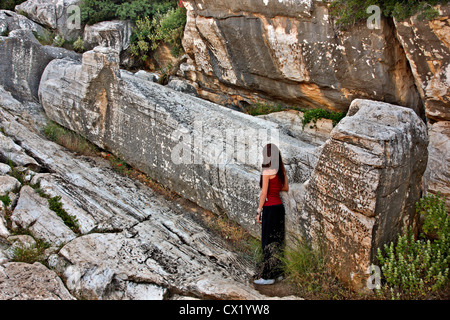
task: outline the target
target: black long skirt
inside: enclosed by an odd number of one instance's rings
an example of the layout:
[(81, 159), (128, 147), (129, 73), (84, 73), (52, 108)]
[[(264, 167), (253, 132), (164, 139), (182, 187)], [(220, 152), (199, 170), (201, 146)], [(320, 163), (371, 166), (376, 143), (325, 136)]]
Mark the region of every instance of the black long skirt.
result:
[(282, 265), (280, 258), (281, 256), (284, 242), (285, 232), (285, 209), (283, 204), (280, 205), (264, 206), (262, 216), (262, 234), (261, 239), (264, 258), (263, 268), (261, 277), (264, 279), (275, 279), (283, 274)]

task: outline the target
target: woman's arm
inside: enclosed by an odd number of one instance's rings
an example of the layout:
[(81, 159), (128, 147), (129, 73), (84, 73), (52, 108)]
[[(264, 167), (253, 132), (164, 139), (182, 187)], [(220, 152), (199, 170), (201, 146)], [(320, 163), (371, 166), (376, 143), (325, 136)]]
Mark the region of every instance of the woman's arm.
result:
[(256, 220), (259, 224), (263, 223), (261, 221), (262, 212), (261, 211), (265, 202), (267, 197), (269, 180), (269, 175), (263, 175), (262, 178), (263, 180), (262, 187), (259, 200), (258, 212)]
[(284, 184), (282, 189), (280, 190), (283, 191), (289, 191), (289, 186), (287, 176), (285, 172), (284, 177)]

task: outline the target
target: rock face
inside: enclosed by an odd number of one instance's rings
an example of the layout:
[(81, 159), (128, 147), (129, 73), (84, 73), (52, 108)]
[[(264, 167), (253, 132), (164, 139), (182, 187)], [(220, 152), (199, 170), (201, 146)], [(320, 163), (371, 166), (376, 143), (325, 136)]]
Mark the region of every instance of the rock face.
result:
[(446, 197), (447, 211), (450, 212), (450, 187), (449, 183), (450, 179), (450, 121), (439, 121), (429, 126), (429, 145), (428, 150), (429, 156), (427, 169), (425, 173), (425, 178), (426, 190), (432, 194), (436, 194), (439, 192)]
[(132, 26), (131, 22), (127, 21), (122, 21), (116, 20), (114, 21), (106, 21), (95, 24), (90, 26), (86, 26), (84, 30), (83, 41), (84, 39), (84, 46), (86, 50), (90, 50), (97, 46), (109, 47), (113, 48), (120, 53), (128, 48), (130, 44), (130, 39), (132, 31)]
[(369, 30), (364, 23), (347, 31), (335, 31), (333, 20), (329, 16), (328, 3), (320, 1), (235, 1), (186, 0), (187, 20), (183, 45), (191, 59), (181, 69), (186, 78), (197, 83), (203, 90), (199, 91), (200, 96), (209, 98), (219, 103), (228, 103), (236, 105), (242, 100), (251, 103), (260, 100), (276, 100), (304, 107), (327, 108), (333, 110), (346, 111), (351, 101), (356, 98), (368, 98), (410, 107), (421, 113), (422, 103), (414, 85), (414, 79), (401, 46), (396, 37), (393, 23), (383, 19), (379, 30)]
[[(190, 59), (181, 66), (179, 75), (197, 84), (199, 96), (223, 104), (237, 105), (267, 100), (309, 107), (346, 111), (354, 98), (363, 98), (386, 102), (411, 108), (423, 119), (428, 118), (431, 128), (436, 121), (449, 121), (450, 55), (449, 46), (450, 40), (449, 5), (440, 5), (435, 7), (439, 12), (439, 18), (424, 21), (415, 16), (402, 21), (381, 18), (381, 28), (369, 30), (364, 22), (345, 30), (336, 30), (333, 19), (329, 16), (328, 1), (206, 1), (186, 0), (187, 22), (183, 44)], [(450, 212), (450, 187), (446, 165), (433, 165), (435, 159), (444, 164), (449, 163), (448, 150), (443, 148), (450, 137), (446, 130), (439, 130), (439, 141), (433, 141), (435, 134), (430, 132), (430, 166), (426, 175), (427, 192), (435, 193), (439, 191), (447, 197), (447, 207)], [(441, 123), (440, 128), (447, 127)]]
[(450, 24), (449, 20), (450, 6), (436, 6), (440, 14), (438, 18), (428, 21), (423, 21), (414, 16), (404, 21), (395, 21), (397, 36), (405, 50), (409, 62), (421, 97), (424, 102), (426, 116), (429, 120), (429, 134), (430, 138), (429, 151), (429, 166), (425, 175), (427, 191), (435, 194), (439, 192), (447, 197), (447, 209), (450, 213), (450, 181), (448, 172), (450, 168), (450, 133), (449, 129), (450, 123)]
[(54, 271), (51, 271), (41, 264), (37, 262), (33, 264), (20, 263), (10, 262), (0, 267), (0, 300), (76, 300), (68, 291), (61, 280)]
[(40, 35), (44, 35), (44, 28), (38, 24), (30, 20), (24, 16), (8, 10), (0, 10), (0, 34), (1, 34), (15, 30), (30, 30)]
[(63, 220), (56, 215), (56, 213), (50, 210), (46, 199), (41, 197), (29, 186), (25, 186), (21, 188), (19, 200), (11, 217), (13, 228), (21, 228), (29, 230), (35, 237), (42, 239), (51, 244), (57, 246), (68, 242), (72, 240), (76, 237), (75, 233), (68, 227), (64, 224)]
[(78, 12), (81, 1), (79, 0), (28, 0), (14, 7), (16, 12), (23, 12), (32, 20), (44, 26), (55, 30), (66, 39), (75, 39), (82, 34), (82, 29), (80, 24), (79, 26), (79, 16), (77, 17)]
[(14, 97), (20, 100), (26, 100), (37, 101), (38, 88), (41, 76), (45, 68), (50, 61), (57, 58), (70, 57), (75, 60), (79, 55), (73, 52), (60, 48), (46, 46), (42, 46), (31, 33), (30, 37), (24, 38), (21, 33), (14, 35), (12, 31), (10, 37), (0, 37), (0, 59), (2, 62), (0, 65), (0, 73), (5, 76), (1, 77), (0, 83), (4, 88), (12, 93)]
[(424, 102), (426, 114), (427, 118), (437, 121), (442, 120), (450, 120), (450, 25), (449, 20), (450, 6), (438, 6), (437, 8), (440, 13), (439, 17), (430, 21), (424, 21), (414, 16), (404, 21), (395, 21), (397, 36), (405, 50), (406, 55), (410, 64), (420, 95)]
[(302, 233), (314, 242), (318, 241), (325, 245), (334, 264), (341, 274), (341, 278), (356, 287), (365, 285), (363, 280), (370, 263), (374, 261), (377, 249), (384, 244), (395, 240), (398, 234), (407, 226), (416, 226), (415, 203), (419, 200), (421, 193), (421, 180), (427, 164), (427, 145), (428, 141), (426, 126), (420, 118), (410, 109), (379, 102), (363, 100), (356, 100), (351, 103), (348, 115), (331, 131), (331, 139), (326, 142), (311, 177), (303, 187), (303, 202), (299, 211), (297, 223), (305, 228)]
[(119, 155), (125, 160), (186, 198), (213, 212), (227, 215), (245, 226), (255, 234), (259, 234), (259, 229), (254, 220), (254, 214), (257, 204), (260, 162), (262, 146), (269, 141), (278, 141), (289, 170), (291, 181), (300, 183), (308, 179), (317, 158), (317, 146), (293, 138), (280, 132), (278, 124), (249, 116), (182, 93), (119, 70), (117, 52), (100, 46), (83, 54), (83, 63), (67, 60), (53, 60), (43, 74), (39, 91), (40, 100), (48, 116), (53, 120), (81, 134), (99, 146)]
[[(47, 199), (43, 198), (28, 185), (23, 185), (18, 195), (17, 204), (12, 205), (11, 223), (20, 223), (38, 218), (29, 227), (35, 239), (48, 241), (53, 245), (44, 252), (44, 259), (50, 270), (39, 263), (29, 264), (12, 262), (11, 249), (17, 243), (32, 249), (36, 242), (29, 236), (10, 237), (8, 233), (0, 233), (4, 238), (0, 239), (0, 299), (142, 299), (169, 299), (174, 295), (198, 298), (229, 299), (266, 299), (248, 283), (255, 269), (244, 260), (227, 249), (228, 245), (201, 226), (182, 206), (168, 201), (141, 183), (115, 172), (107, 160), (97, 157), (80, 157), (49, 141), (34, 131), (30, 123), (20, 119), (15, 112), (0, 108), (0, 126), (5, 133), (16, 141), (21, 149), (39, 162), (41, 168), (47, 168), (35, 173), (29, 184), (35, 186), (39, 183), (39, 189), (50, 196), (60, 196), (63, 207), (67, 212), (77, 217), (81, 231), (75, 238), (59, 235), (56, 242), (53, 236), (58, 229), (52, 221), (59, 218), (47, 208)], [(4, 227), (2, 209), (1, 216), (0, 232)], [(53, 215), (53, 219), (43, 223), (43, 219)]]

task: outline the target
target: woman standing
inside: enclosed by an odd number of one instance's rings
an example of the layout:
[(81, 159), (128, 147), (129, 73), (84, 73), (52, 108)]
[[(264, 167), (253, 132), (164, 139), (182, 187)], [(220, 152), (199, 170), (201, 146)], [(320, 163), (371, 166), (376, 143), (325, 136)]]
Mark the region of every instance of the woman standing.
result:
[(260, 224), (262, 224), (262, 232), (261, 239), (264, 258), (263, 268), (261, 278), (253, 282), (260, 285), (273, 284), (275, 280), (282, 278), (282, 271), (281, 262), (279, 258), (283, 246), (285, 231), (285, 209), (280, 197), (280, 191), (289, 191), (288, 182), (280, 151), (275, 144), (269, 143), (263, 149), (263, 154), (262, 171), (260, 179), (260, 184), (261, 190), (256, 220)]

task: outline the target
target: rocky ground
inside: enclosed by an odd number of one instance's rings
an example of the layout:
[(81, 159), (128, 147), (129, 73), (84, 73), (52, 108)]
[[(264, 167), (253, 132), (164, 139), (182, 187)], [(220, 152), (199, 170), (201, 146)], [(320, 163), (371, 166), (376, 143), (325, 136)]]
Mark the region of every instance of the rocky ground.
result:
[[(1, 144), (0, 155), (2, 210), (0, 224), (0, 299), (171, 299), (183, 297), (206, 299), (272, 299), (274, 295), (286, 296), (292, 294), (284, 289), (278, 292), (260, 293), (251, 283), (251, 278), (255, 271), (253, 265), (234, 252), (229, 247), (222, 239), (206, 229), (181, 202), (170, 202), (162, 195), (140, 182), (114, 171), (108, 161), (100, 157), (80, 156), (46, 139), (40, 131), (47, 120), (40, 105), (35, 103), (20, 103), (0, 87), (0, 136)], [(59, 196), (62, 207), (68, 214), (76, 217), (80, 228), (70, 228), (49, 206), (49, 200)], [(39, 252), (38, 262), (16, 262), (19, 256), (23, 257), (30, 252)]]

